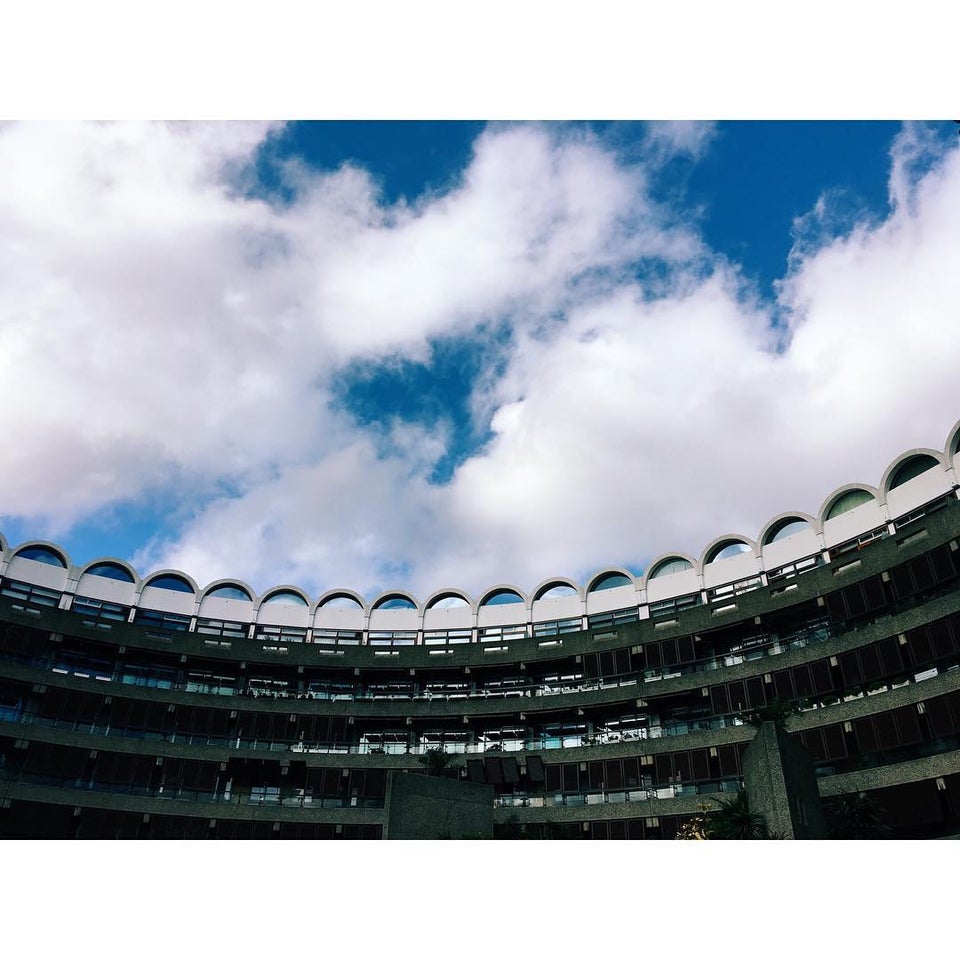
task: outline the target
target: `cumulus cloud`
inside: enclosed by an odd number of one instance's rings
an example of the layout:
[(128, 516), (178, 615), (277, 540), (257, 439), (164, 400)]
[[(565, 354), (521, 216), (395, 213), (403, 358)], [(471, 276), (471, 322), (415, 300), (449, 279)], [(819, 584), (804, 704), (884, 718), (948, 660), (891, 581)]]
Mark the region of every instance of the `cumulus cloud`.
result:
[[(0, 408), (9, 461), (0, 481), (4, 514), (36, 517), (56, 531), (112, 502), (157, 485), (205, 492), (182, 529), (160, 531), (134, 558), (140, 567), (177, 565), (202, 581), (232, 574), (261, 587), (292, 581), (308, 589), (407, 587), (422, 596), (451, 583), (476, 592), (506, 579), (528, 587), (554, 573), (582, 576), (607, 564), (635, 566), (671, 548), (696, 554), (715, 535), (733, 530), (754, 537), (768, 517), (790, 508), (814, 512), (833, 487), (855, 479), (876, 483), (886, 463), (905, 448), (940, 444), (957, 416), (955, 383), (960, 348), (951, 317), (958, 295), (960, 163), (956, 149), (942, 152), (920, 126), (907, 126), (891, 149), (891, 215), (882, 221), (832, 219), (828, 196), (807, 216), (774, 303), (758, 300), (726, 258), (705, 248), (694, 229), (648, 196), (649, 159), (628, 160), (581, 132), (539, 125), (488, 129), (456, 184), (408, 204), (384, 205), (369, 174), (349, 165), (326, 175), (288, 164), (289, 203), (270, 203), (243, 188), (269, 128), (243, 125), (145, 126), (9, 126), (1, 130), (0, 194), (0, 368), (10, 401)], [(427, 358), (431, 337), (486, 337), (493, 324), (510, 332), (504, 354), (477, 379), (472, 406), (477, 434), (491, 436), (442, 486), (428, 480), (451, 443), (450, 432), (392, 420), (375, 435), (329, 401), (332, 378), (350, 362)], [(670, 150), (698, 154), (711, 130), (679, 126), (656, 134)]]

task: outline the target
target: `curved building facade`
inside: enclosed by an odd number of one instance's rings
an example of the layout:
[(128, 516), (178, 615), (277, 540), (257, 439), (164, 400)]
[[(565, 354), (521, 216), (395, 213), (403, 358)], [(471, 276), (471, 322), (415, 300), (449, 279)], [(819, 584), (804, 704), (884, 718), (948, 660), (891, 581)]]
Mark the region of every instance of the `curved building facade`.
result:
[(161, 570), (142, 577), (124, 561), (108, 557), (78, 568), (57, 544), (35, 541), (13, 546), (0, 535), (0, 837), (361, 839), (382, 837), (389, 772), (422, 772), (420, 758), (435, 748), (463, 755), (459, 778), (492, 787), (496, 836), (670, 839), (699, 807), (740, 789), (744, 775), (743, 754), (755, 733), (742, 716), (774, 703), (792, 705), (789, 733), (812, 758), (821, 798), (867, 793), (883, 812), (895, 837), (945, 836), (960, 832), (960, 422), (942, 450), (911, 449), (891, 463), (877, 485), (849, 484), (829, 494), (817, 515), (779, 513), (752, 538), (735, 532), (718, 536), (696, 557), (679, 553), (656, 557), (642, 578), (619, 568), (602, 569), (582, 583), (552, 576), (528, 592), (513, 584), (497, 584), (478, 596), (447, 586), (421, 600), (399, 589), (369, 599), (343, 588), (313, 598), (295, 585), (279, 585), (259, 595), (240, 580), (220, 580), (201, 588), (185, 571)]

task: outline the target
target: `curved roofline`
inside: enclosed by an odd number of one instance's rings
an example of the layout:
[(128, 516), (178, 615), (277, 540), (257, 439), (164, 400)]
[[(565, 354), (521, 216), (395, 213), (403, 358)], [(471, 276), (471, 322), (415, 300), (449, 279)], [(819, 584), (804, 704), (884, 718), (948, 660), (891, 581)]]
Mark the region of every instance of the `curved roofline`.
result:
[(423, 606), (424, 613), (433, 608), (434, 604), (445, 598), (453, 596), (458, 597), (465, 600), (471, 611), (475, 613), (477, 608), (476, 602), (467, 594), (459, 588), (451, 587), (445, 587), (430, 594), (425, 600)]
[(721, 548), (732, 543), (744, 543), (755, 558), (759, 556), (759, 550), (757, 542), (741, 534), (733, 533), (728, 533), (712, 539), (702, 551), (700, 561), (700, 570), (714, 561), (707, 558), (713, 553), (719, 553)]
[(11, 561), (20, 552), (24, 549), (31, 547), (43, 547), (50, 550), (61, 558), (64, 562), (66, 570), (70, 570), (76, 568), (66, 550), (57, 544), (50, 541), (40, 540), (28, 540), (11, 549)]
[(585, 594), (583, 588), (575, 581), (566, 577), (550, 577), (540, 582), (530, 593), (531, 602), (536, 602), (542, 598), (542, 594), (545, 593), (554, 586), (569, 586), (575, 591), (577, 596), (582, 600)]
[(129, 562), (118, 557), (99, 557), (80, 567), (74, 564), (68, 552), (57, 543), (41, 539), (29, 539), (13, 546), (0, 532), (0, 549), (6, 562), (12, 561), (25, 550), (35, 548), (47, 550), (61, 561), (69, 581), (74, 573), (78, 579), (99, 564), (110, 563), (129, 573), (137, 590), (141, 591), (159, 578), (169, 576), (182, 580), (197, 598), (204, 599), (221, 586), (234, 586), (245, 592), (257, 608), (278, 592), (288, 591), (304, 600), (313, 613), (340, 596), (350, 599), (367, 615), (391, 597), (406, 598), (421, 615), (446, 596), (461, 597), (476, 614), (498, 593), (508, 592), (518, 597), (529, 614), (535, 599), (555, 585), (568, 586), (583, 602), (600, 579), (612, 575), (624, 576), (639, 591), (647, 587), (657, 567), (672, 560), (683, 560), (699, 577), (708, 563), (707, 558), (728, 542), (744, 543), (759, 561), (772, 531), (785, 521), (796, 519), (806, 521), (816, 535), (823, 536), (827, 513), (841, 496), (855, 490), (864, 491), (882, 511), (895, 472), (913, 457), (926, 456), (945, 470), (947, 487), (957, 490), (956, 470), (960, 463), (960, 423), (958, 419), (950, 430), (943, 451), (930, 448), (913, 448), (902, 453), (886, 467), (879, 488), (861, 481), (844, 484), (829, 492), (815, 516), (797, 510), (778, 513), (763, 526), (756, 541), (740, 533), (726, 533), (710, 541), (702, 551), (699, 559), (682, 551), (664, 552), (653, 559), (643, 574), (636, 574), (624, 567), (608, 566), (596, 571), (582, 584), (562, 575), (545, 578), (529, 593), (514, 584), (502, 583), (489, 587), (476, 600), (466, 591), (454, 586), (447, 586), (432, 592), (422, 605), (410, 591), (395, 589), (382, 592), (369, 605), (362, 595), (348, 588), (336, 588), (325, 591), (312, 606), (307, 592), (295, 584), (276, 585), (259, 595), (248, 583), (235, 577), (218, 578), (201, 589), (193, 578), (182, 570), (170, 568), (155, 570), (142, 577)]
[(639, 577), (625, 568), (611, 566), (600, 569), (588, 577), (585, 581), (584, 594), (588, 595), (592, 592), (596, 592), (593, 589), (595, 583), (608, 576), (618, 574), (627, 577), (635, 589), (639, 586)]
[(180, 570), (172, 568), (166, 568), (153, 572), (143, 579), (140, 588), (141, 590), (151, 585), (150, 581), (163, 576), (171, 576), (181, 578), (191, 585), (195, 595), (199, 594), (200, 590), (196, 581), (187, 574)]
[(897, 470), (906, 462), (916, 456), (931, 456), (944, 470), (950, 463), (944, 464), (944, 456), (942, 452), (927, 448), (915, 448), (900, 455), (889, 464), (882, 477), (880, 484), (880, 488), (885, 498), (890, 490), (890, 483)]
[(769, 544), (767, 538), (776, 527), (788, 519), (804, 520), (809, 523), (813, 532), (818, 535), (822, 532), (820, 523), (818, 519), (802, 511), (785, 511), (770, 519), (765, 526), (761, 529), (757, 538), (757, 542), (761, 550)]
[(90, 568), (103, 564), (111, 564), (119, 567), (130, 573), (133, 578), (132, 583), (139, 588), (141, 583), (141, 579), (137, 571), (127, 562), (115, 557), (103, 557), (94, 560), (85, 565), (80, 572), (80, 577), (89, 572)]
[(820, 519), (821, 527), (826, 521), (826, 514), (835, 501), (844, 494), (855, 489), (861, 489), (871, 494), (871, 495), (878, 504), (883, 502), (880, 493), (879, 489), (869, 484), (861, 483), (847, 483), (833, 490), (822, 503), (818, 513)]
[[(201, 600), (206, 599), (210, 592), (215, 589), (222, 586), (233, 586), (243, 588), (251, 598), (249, 602), (253, 602), (257, 596), (257, 592), (252, 589), (251, 586), (244, 581), (237, 578), (222, 578), (209, 583), (204, 589), (200, 598)], [(231, 599), (229, 598), (212, 598), (215, 599)]]
[(948, 433), (945, 445), (943, 450), (945, 462), (952, 464), (956, 461), (956, 454), (960, 453), (960, 420), (958, 420)]

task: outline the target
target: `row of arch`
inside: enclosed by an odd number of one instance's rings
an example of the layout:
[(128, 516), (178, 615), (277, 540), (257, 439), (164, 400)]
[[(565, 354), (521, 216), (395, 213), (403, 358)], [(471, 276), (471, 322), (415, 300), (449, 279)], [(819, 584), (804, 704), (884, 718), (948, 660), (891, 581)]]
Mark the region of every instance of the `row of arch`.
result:
[[(749, 552), (759, 558), (764, 547), (808, 531), (820, 536), (826, 523), (870, 502), (883, 503), (892, 491), (933, 470), (953, 472), (953, 464), (960, 449), (960, 421), (951, 432), (945, 450), (914, 449), (896, 458), (887, 468), (878, 488), (865, 484), (846, 484), (826, 498), (817, 517), (801, 512), (786, 512), (771, 519), (755, 540), (735, 534), (722, 535), (706, 546), (699, 559), (683, 553), (664, 554), (654, 560), (643, 577), (623, 568), (607, 568), (590, 577), (584, 588), (569, 578), (555, 577), (543, 581), (528, 595), (514, 585), (503, 584), (490, 588), (476, 600), (458, 588), (445, 588), (432, 593), (422, 604), (409, 592), (393, 590), (381, 594), (369, 604), (358, 592), (341, 588), (327, 591), (314, 603), (302, 589), (293, 585), (276, 586), (258, 596), (247, 583), (234, 579), (219, 579), (201, 590), (194, 580), (179, 570), (161, 570), (142, 580), (131, 565), (117, 558), (101, 558), (76, 571), (77, 582), (87, 575), (133, 584), (138, 595), (148, 587), (191, 595), (198, 599), (217, 598), (250, 602), (255, 608), (274, 603), (297, 607), (343, 607), (371, 612), (375, 610), (411, 610), (468, 607), (474, 610), (488, 606), (530, 603), (567, 596), (585, 596), (614, 588), (630, 586), (637, 588), (661, 577), (690, 570), (702, 571), (705, 566)], [(0, 546), (8, 566), (16, 557), (73, 570), (68, 556), (58, 545), (44, 541), (30, 541), (11, 550), (0, 533)], [(950, 476), (949, 487), (956, 488), (956, 477)]]

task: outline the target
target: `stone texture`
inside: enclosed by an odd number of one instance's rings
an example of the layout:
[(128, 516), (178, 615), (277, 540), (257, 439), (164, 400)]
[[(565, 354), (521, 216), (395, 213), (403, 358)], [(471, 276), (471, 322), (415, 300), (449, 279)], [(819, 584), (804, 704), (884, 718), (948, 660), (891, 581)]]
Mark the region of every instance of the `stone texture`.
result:
[(752, 811), (764, 815), (769, 831), (788, 839), (826, 839), (827, 831), (812, 761), (806, 751), (786, 733), (769, 721), (761, 724), (743, 757), (744, 784)]
[(385, 801), (383, 838), (392, 840), (461, 839), (493, 839), (493, 804), (494, 790), (492, 786), (418, 774), (391, 772), (388, 778)]

